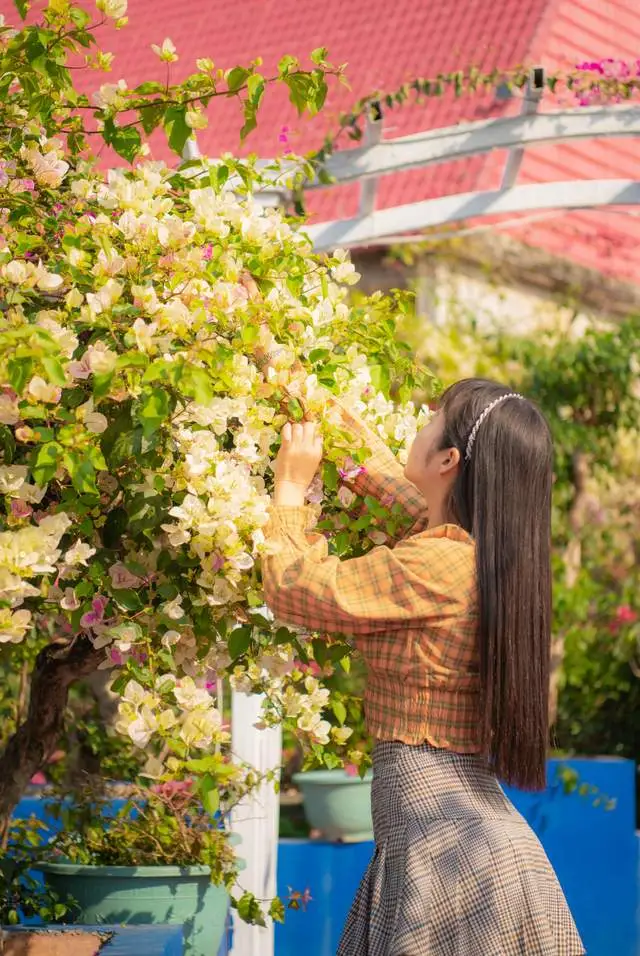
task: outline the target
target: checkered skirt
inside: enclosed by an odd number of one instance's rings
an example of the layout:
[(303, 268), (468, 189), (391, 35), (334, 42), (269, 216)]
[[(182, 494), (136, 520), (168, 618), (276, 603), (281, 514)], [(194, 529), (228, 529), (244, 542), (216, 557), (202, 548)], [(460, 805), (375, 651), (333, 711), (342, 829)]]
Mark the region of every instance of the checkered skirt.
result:
[(535, 834), (508, 800), (482, 758), (395, 742), (382, 742), (375, 747), (372, 807), (376, 848), (352, 906), (338, 951), (338, 956), (579, 956), (585, 951), (556, 876)]

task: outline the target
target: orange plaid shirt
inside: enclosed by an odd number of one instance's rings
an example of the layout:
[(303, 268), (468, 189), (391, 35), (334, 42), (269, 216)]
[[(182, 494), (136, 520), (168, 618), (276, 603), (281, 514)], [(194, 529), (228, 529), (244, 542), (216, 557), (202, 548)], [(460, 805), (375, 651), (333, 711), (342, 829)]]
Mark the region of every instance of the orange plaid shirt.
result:
[(343, 408), (343, 415), (352, 429), (357, 428), (371, 454), (364, 471), (350, 485), (359, 494), (398, 501), (415, 521), (407, 536), (391, 547), (379, 546), (363, 557), (346, 560), (330, 555), (325, 537), (309, 530), (315, 518), (308, 507), (273, 506), (266, 536), (280, 547), (263, 561), (263, 583), (267, 603), (278, 620), (319, 632), (346, 634), (361, 652), (367, 665), (365, 712), (368, 730), (375, 739), (413, 744), (427, 742), (436, 747), (464, 753), (479, 752), (479, 690), (475, 551), (472, 538), (459, 526), (448, 524), (425, 530), (426, 503), (416, 488), (404, 478), (403, 468), (381, 440)]

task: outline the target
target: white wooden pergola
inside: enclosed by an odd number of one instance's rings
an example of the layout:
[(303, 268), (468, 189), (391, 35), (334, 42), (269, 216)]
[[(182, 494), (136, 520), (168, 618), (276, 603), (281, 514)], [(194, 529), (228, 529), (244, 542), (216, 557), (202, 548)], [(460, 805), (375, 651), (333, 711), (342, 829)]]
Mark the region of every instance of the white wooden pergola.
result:
[[(522, 95), (522, 108), (519, 116), (463, 124), (393, 139), (383, 139), (383, 118), (367, 123), (363, 146), (334, 154), (324, 164), (332, 185), (311, 181), (306, 188), (312, 190), (353, 183), (360, 184), (359, 212), (354, 218), (313, 224), (305, 229), (318, 251), (385, 244), (411, 237), (418, 240), (425, 229), (472, 219), (537, 212), (623, 207), (628, 211), (640, 204), (640, 180), (576, 180), (519, 185), (517, 179), (525, 150), (547, 145), (605, 138), (640, 137), (640, 106), (614, 106), (538, 112), (545, 86), (543, 69), (535, 68)], [(377, 186), (381, 177), (499, 150), (508, 151), (499, 190), (451, 195), (386, 209), (376, 209)], [(263, 900), (275, 895), (278, 835), (279, 799), (272, 786), (266, 785), (240, 807), (234, 816), (233, 828), (243, 840), (239, 851), (248, 864), (242, 875), (242, 887)], [(279, 766), (281, 759), (281, 733), (276, 729), (256, 730), (262, 703), (261, 697), (234, 693), (232, 708), (232, 748), (237, 759), (251, 763), (261, 774)], [(273, 927), (252, 927), (235, 920), (233, 956), (274, 956)], [(268, 183), (257, 197), (266, 206), (285, 205), (291, 198), (282, 183), (285, 175), (266, 172), (270, 161), (263, 162)], [(197, 157), (197, 146), (192, 141), (185, 150), (185, 160)]]

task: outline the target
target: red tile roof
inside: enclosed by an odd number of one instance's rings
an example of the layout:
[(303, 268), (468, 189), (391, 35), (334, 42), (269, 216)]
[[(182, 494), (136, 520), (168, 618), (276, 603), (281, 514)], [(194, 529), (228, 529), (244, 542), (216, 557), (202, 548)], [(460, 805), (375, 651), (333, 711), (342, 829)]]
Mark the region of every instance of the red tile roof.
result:
[[(244, 149), (269, 157), (283, 150), (278, 134), (287, 125), (290, 148), (299, 153), (319, 146), (325, 132), (335, 127), (336, 117), (359, 97), (377, 88), (391, 90), (407, 80), (476, 65), (484, 71), (542, 62), (549, 70), (609, 56), (635, 60), (640, 51), (640, 8), (635, 0), (435, 0), (240, 0), (233, 5), (217, 0), (129, 0), (129, 27), (117, 33), (106, 31), (103, 48), (117, 54), (111, 80), (124, 77), (129, 84), (165, 76), (165, 69), (152, 52), (149, 44), (171, 37), (181, 58), (171, 69), (176, 80), (192, 69), (196, 57), (207, 56), (224, 68), (262, 56), (266, 73), (272, 71), (281, 55), (288, 53), (304, 58), (315, 46), (327, 46), (332, 62), (347, 62), (351, 91), (334, 86), (320, 118), (298, 120), (280, 91), (266, 96), (257, 128)], [(621, 278), (640, 274), (640, 219), (600, 211), (557, 215), (509, 229), (518, 238)], [(635, 177), (640, 166), (640, 139), (548, 147), (528, 153), (518, 181)], [(382, 208), (450, 193), (497, 187), (505, 156), (493, 155), (387, 177), (380, 182), (377, 205)], [(515, 105), (477, 96), (456, 99), (449, 95), (417, 105), (392, 110), (384, 118), (387, 138), (514, 110)], [(211, 104), (209, 129), (198, 134), (201, 150), (211, 156), (237, 149), (241, 121), (237, 103), (222, 100)], [(356, 209), (358, 188), (343, 187), (316, 194), (310, 207), (316, 221), (352, 215)], [(154, 155), (169, 157), (161, 138), (154, 141)], [(104, 78), (91, 73), (89, 83), (96, 87)], [(0, 12), (4, 12), (11, 0), (0, 0)]]

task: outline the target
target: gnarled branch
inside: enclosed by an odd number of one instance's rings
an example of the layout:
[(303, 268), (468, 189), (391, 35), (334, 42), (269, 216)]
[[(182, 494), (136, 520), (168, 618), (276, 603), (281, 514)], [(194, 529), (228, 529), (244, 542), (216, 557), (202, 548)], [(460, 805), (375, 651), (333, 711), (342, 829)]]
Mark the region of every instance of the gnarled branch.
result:
[(33, 776), (45, 763), (58, 744), (62, 730), (70, 685), (93, 672), (104, 657), (104, 650), (95, 650), (88, 637), (82, 636), (69, 641), (60, 638), (52, 642), (38, 654), (32, 675), (29, 706), (26, 718), (19, 726), (0, 755), (0, 833), (4, 835), (8, 830), (10, 816)]

